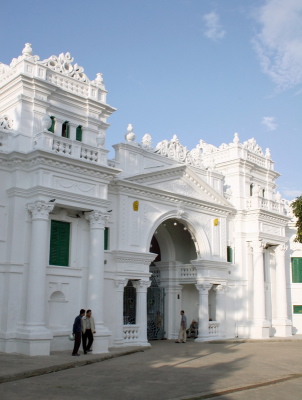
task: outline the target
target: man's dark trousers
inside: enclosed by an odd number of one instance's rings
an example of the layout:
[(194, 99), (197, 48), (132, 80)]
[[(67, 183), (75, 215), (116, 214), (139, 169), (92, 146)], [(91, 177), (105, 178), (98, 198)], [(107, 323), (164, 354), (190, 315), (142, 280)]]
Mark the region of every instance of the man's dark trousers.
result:
[(73, 355), (77, 354), (78, 351), (81, 343), (81, 332), (76, 332), (74, 335), (75, 339), (74, 344), (74, 348), (72, 354)]
[[(85, 354), (88, 350), (91, 350), (91, 348), (93, 341), (93, 337), (92, 330), (90, 329), (86, 329), (85, 333), (82, 334), (82, 338), (83, 350)], [(88, 340), (88, 346), (87, 343), (87, 338)]]

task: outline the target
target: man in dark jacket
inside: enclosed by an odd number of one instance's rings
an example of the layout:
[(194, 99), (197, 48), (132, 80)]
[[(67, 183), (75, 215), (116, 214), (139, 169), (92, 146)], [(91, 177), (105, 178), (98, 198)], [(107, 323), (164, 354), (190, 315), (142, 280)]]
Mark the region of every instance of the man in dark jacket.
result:
[(81, 308), (80, 313), (76, 318), (75, 318), (73, 326), (73, 334), (75, 339), (74, 344), (73, 353), (72, 351), (72, 356), (80, 356), (80, 354), (78, 354), (78, 350), (80, 346), (81, 342), (82, 328), (82, 318), (85, 314), (85, 310)]

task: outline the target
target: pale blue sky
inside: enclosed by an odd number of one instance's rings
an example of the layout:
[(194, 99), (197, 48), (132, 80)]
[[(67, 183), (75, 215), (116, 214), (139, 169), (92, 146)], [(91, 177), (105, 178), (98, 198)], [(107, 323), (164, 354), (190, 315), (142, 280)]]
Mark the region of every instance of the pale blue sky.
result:
[(2, 5), (2, 15), (0, 28), (1, 62), (9, 64), (12, 58), (19, 56), (26, 42), (31, 43), (35, 54), (42, 60), (62, 52), (70, 52), (75, 62), (82, 66), (90, 79), (94, 79), (97, 72), (102, 72), (108, 95), (108, 103), (118, 109), (107, 121), (111, 124), (107, 136), (107, 147), (124, 140), (127, 124), (132, 122), (138, 142), (146, 132), (151, 135), (154, 146), (163, 139), (170, 140), (175, 133), (182, 144), (192, 150), (201, 139), (217, 146), (224, 142), (228, 143), (232, 141), (234, 133), (238, 132), (241, 142), (254, 137), (263, 150), (269, 146), (276, 170), (283, 175), (276, 181), (283, 196), (290, 199), (302, 193), (301, 161), (302, 143), (302, 0), (119, 0), (71, 1), (11, 0)]

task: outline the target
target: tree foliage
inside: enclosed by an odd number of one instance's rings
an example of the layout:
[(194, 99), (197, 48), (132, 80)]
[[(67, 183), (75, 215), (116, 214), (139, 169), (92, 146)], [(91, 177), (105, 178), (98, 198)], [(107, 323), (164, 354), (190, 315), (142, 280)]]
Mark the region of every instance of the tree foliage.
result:
[(294, 242), (302, 243), (302, 195), (301, 195), (293, 201), (291, 205), (293, 210), (293, 212), (297, 220), (296, 224), (297, 230), (296, 239), (295, 237)]

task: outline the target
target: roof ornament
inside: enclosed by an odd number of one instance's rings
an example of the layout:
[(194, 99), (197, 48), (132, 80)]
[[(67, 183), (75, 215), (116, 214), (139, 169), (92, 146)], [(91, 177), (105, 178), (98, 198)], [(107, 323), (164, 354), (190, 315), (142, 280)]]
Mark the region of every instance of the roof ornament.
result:
[(132, 124), (128, 124), (127, 131), (126, 135), (125, 133), (125, 138), (129, 143), (134, 141), (135, 139), (135, 135), (133, 131), (133, 127)]
[(97, 73), (96, 76), (95, 80), (91, 81), (91, 83), (99, 87), (104, 88), (104, 84), (103, 75), (102, 73)]
[(58, 56), (52, 56), (47, 59), (40, 62), (43, 65), (57, 72), (61, 73), (65, 75), (73, 78), (82, 82), (86, 82), (89, 80), (84, 72), (84, 68), (80, 66), (79, 67), (77, 63), (72, 66), (73, 59), (68, 51), (66, 54), (62, 53)]
[(238, 144), (240, 141), (238, 133), (235, 133), (234, 136), (233, 142), (234, 144)]
[(22, 51), (22, 55), (21, 55), (17, 58), (13, 58), (11, 64), (10, 62), (10, 67), (12, 68), (20, 61), (24, 59), (26, 59), (36, 62), (39, 60), (39, 56), (35, 55), (33, 55), (32, 45), (30, 43), (26, 43), (25, 46)]
[(243, 143), (243, 147), (252, 152), (261, 156), (264, 156), (264, 154), (260, 146), (257, 144), (255, 139), (253, 138), (251, 138)]
[(269, 159), (271, 159), (271, 155), (270, 150), (269, 148), (266, 148), (265, 157)]
[(22, 54), (25, 56), (32, 56), (33, 53), (32, 46), (30, 43), (26, 43), (24, 49), (23, 47)]
[(152, 138), (150, 134), (147, 133), (143, 136), (142, 141), (143, 148), (148, 149), (152, 149)]

